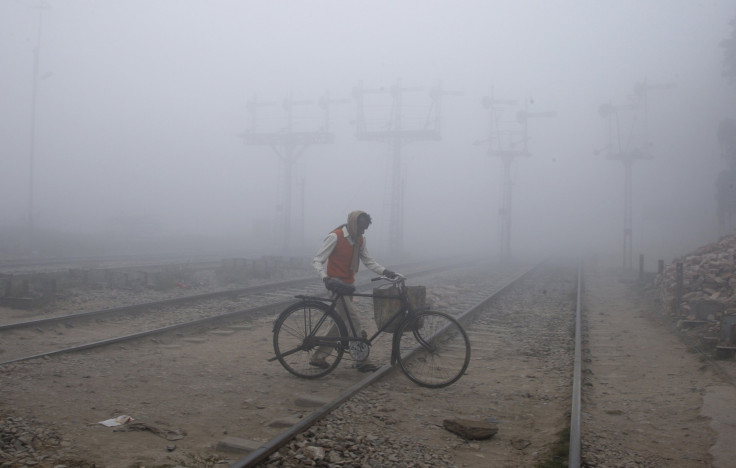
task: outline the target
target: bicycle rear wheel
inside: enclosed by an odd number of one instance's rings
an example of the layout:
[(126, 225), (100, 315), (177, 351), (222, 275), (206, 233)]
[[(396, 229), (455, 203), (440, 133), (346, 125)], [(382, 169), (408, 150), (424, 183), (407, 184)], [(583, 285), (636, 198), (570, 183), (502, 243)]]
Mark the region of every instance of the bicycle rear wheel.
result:
[(409, 379), (421, 386), (432, 388), (439, 388), (447, 386), (457, 381), (464, 373), (469, 365), (471, 348), (469, 340), (466, 333), (458, 321), (446, 313), (434, 311), (427, 311), (418, 314), (400, 324), (394, 336), (395, 355), (401, 369)]
[[(325, 304), (317, 301), (302, 301), (285, 309), (277, 319), (274, 325), (273, 344), (276, 357), (284, 368), (295, 375), (304, 378), (317, 378), (328, 374), (334, 370), (339, 363), (344, 353), (343, 342), (335, 338), (346, 336), (345, 326), (341, 318)], [(329, 334), (333, 339), (326, 338)], [(314, 364), (325, 363), (320, 366)]]

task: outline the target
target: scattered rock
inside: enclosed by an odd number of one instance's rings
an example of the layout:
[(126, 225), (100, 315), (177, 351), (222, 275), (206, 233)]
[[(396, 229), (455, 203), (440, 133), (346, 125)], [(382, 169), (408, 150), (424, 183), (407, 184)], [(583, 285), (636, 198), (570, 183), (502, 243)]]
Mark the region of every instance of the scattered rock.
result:
[(487, 421), (457, 418), (452, 419), (444, 419), (443, 424), (444, 428), (468, 440), (480, 440), (489, 439), (498, 432), (498, 425)]
[(308, 408), (320, 407), (325, 405), (330, 402), (328, 399), (315, 396), (307, 395), (300, 395), (295, 400), (295, 404), (298, 406)]
[(531, 441), (530, 441), (526, 439), (515, 439), (511, 440), (511, 446), (518, 450), (522, 450), (526, 448), (531, 445)]
[(305, 452), (308, 458), (315, 460), (322, 460), (325, 456), (325, 451), (322, 447), (312, 446), (305, 447)]

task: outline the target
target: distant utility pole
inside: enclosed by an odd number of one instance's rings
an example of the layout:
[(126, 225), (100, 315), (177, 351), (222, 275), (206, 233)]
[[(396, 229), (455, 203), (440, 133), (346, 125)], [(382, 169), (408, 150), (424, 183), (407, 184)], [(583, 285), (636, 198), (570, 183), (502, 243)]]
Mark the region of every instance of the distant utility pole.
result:
[[(289, 256), (293, 251), (294, 229), (292, 216), (293, 190), (293, 168), (297, 159), (310, 146), (320, 144), (330, 144), (334, 142), (334, 134), (329, 132), (329, 108), (331, 104), (348, 101), (331, 99), (328, 94), (324, 94), (318, 101), (324, 116), (321, 127), (313, 131), (297, 131), (294, 122), (294, 106), (310, 105), (312, 101), (296, 100), (291, 96), (284, 99), (282, 106), (286, 114), (286, 126), (282, 131), (272, 132), (262, 132), (257, 130), (257, 114), (260, 107), (275, 105), (273, 102), (259, 102), (255, 97), (248, 101), (247, 108), (251, 115), (251, 124), (249, 129), (241, 135), (247, 145), (258, 146), (270, 146), (280, 158), (284, 165), (283, 184), (283, 202), (281, 208), (282, 213), (280, 227), (283, 253)], [(303, 234), (303, 227), (298, 227), (295, 232)], [(299, 218), (303, 223), (303, 212)]]
[[(600, 116), (607, 120), (608, 134), (608, 142), (604, 148), (607, 159), (621, 161), (624, 166), (624, 219), (622, 265), (625, 270), (630, 270), (633, 266), (633, 235), (632, 218), (633, 208), (632, 183), (633, 163), (638, 160), (652, 159), (648, 131), (648, 93), (653, 90), (669, 89), (674, 85), (668, 84), (651, 85), (644, 82), (635, 83), (629, 103), (622, 105), (604, 104), (600, 106), (599, 111)], [(628, 124), (626, 128), (622, 128), (622, 120), (626, 120)]]
[(44, 0), (36, 7), (39, 11), (36, 44), (34, 48), (33, 57), (32, 91), (31, 94), (31, 114), (29, 146), (29, 171), (27, 228), (28, 232), (27, 241), (29, 245), (29, 251), (32, 253), (35, 249), (35, 172), (36, 134), (36, 121), (39, 75), (39, 61), (42, 31), (42, 25), (43, 11), (50, 8)]
[[(391, 151), (393, 162), (391, 185), (389, 231), (389, 246), (391, 255), (400, 258), (403, 252), (404, 200), (404, 191), (401, 167), (401, 153), (404, 145), (411, 142), (422, 141), (437, 141), (441, 139), (441, 109), (443, 97), (449, 95), (457, 95), (461, 93), (446, 91), (439, 85), (430, 91), (430, 108), (422, 128), (405, 129), (403, 97), (405, 93), (419, 91), (420, 87), (406, 87), (398, 83), (389, 88), (369, 89), (364, 88), (360, 85), (354, 89), (353, 93), (357, 103), (356, 137), (360, 141), (375, 141), (387, 143)], [(369, 126), (365, 111), (365, 96), (371, 94), (388, 94), (391, 99), (391, 107), (388, 123), (377, 128)]]
[(717, 134), (717, 138), (719, 143), (721, 156), (727, 161), (727, 167), (719, 172), (716, 181), (716, 191), (718, 232), (719, 238), (733, 230), (736, 211), (736, 122), (730, 118), (725, 118), (719, 124)]
[(512, 191), (511, 166), (515, 158), (532, 156), (528, 150), (528, 122), (530, 118), (552, 117), (556, 114), (550, 111), (542, 112), (530, 112), (526, 102), (523, 109), (516, 112), (516, 119), (504, 119), (504, 114), (516, 109), (517, 100), (499, 99), (487, 97), (482, 100), (482, 104), (490, 113), (490, 127), (488, 142), (488, 154), (502, 159), (504, 169), (503, 174), (501, 205), (499, 212), (499, 253), (502, 260), (509, 260), (511, 256), (512, 198)]

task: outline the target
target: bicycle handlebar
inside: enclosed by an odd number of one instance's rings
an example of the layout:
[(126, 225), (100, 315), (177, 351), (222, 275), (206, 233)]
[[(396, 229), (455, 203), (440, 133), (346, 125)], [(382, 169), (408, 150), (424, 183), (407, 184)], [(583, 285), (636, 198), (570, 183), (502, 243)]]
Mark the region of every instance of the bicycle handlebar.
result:
[(390, 278), (382, 275), (382, 276), (375, 277), (370, 280), (373, 282), (383, 280), (385, 280), (395, 284), (401, 282), (402, 282), (407, 279), (404, 275), (397, 273), (394, 274), (397, 275), (393, 278)]

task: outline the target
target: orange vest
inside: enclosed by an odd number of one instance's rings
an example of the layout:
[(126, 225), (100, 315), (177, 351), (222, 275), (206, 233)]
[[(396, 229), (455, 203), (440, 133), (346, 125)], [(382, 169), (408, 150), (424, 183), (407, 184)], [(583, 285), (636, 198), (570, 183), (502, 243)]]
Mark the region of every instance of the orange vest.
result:
[[(350, 268), (354, 247), (345, 236), (343, 232), (343, 228), (339, 228), (333, 231), (337, 236), (337, 242), (335, 248), (328, 258), (327, 267), (327, 276), (337, 278), (346, 283), (351, 284), (355, 282), (354, 273)], [(363, 239), (362, 235), (356, 248), (362, 247)]]

